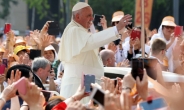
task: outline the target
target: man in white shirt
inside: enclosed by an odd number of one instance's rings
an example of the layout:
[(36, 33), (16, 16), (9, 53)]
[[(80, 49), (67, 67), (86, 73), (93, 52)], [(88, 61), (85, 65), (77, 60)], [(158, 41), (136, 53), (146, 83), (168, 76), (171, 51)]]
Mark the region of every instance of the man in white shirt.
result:
[[(55, 73), (54, 75), (54, 70), (51, 69), (51, 65), (50, 61), (42, 57), (38, 57), (34, 59), (32, 63), (32, 67), (31, 67), (33, 71), (37, 76), (42, 83), (46, 90), (49, 90), (56, 91), (56, 86), (54, 81)], [(49, 82), (48, 80), (49, 78)]]
[(63, 62), (64, 66), (64, 74), (62, 79), (61, 90), (60, 95), (61, 95), (66, 98), (70, 97), (74, 94), (78, 87), (81, 83), (81, 80), (82, 74), (94, 74), (96, 77), (96, 79), (100, 79), (104, 74), (103, 64), (98, 54), (98, 48), (115, 40), (119, 38), (119, 34), (118, 32), (128, 24), (130, 24), (131, 16), (132, 15), (125, 15), (121, 20), (118, 25), (93, 34), (88, 32), (93, 20), (93, 11), (91, 7), (86, 3), (82, 2), (79, 2), (73, 7), (72, 12), (72, 19), (65, 29), (63, 35), (61, 39), (60, 48), (58, 55), (59, 59)]

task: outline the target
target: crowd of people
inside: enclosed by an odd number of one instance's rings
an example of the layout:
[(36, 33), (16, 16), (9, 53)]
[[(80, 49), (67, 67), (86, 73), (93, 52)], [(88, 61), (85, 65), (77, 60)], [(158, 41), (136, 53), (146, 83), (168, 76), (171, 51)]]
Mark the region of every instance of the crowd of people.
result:
[[(131, 38), (131, 32), (136, 31), (141, 32), (141, 26), (131, 26), (132, 22), (132, 16), (128, 14), (125, 16), (123, 11), (117, 11), (112, 15), (111, 26), (109, 28), (104, 14), (100, 19), (100, 23), (103, 29), (101, 31), (95, 30), (93, 23), (93, 10), (87, 3), (79, 2), (72, 7), (72, 20), (67, 26), (62, 34), (61, 39), (56, 38), (56, 35), (49, 35), (48, 32), (49, 25), (51, 21), (47, 21), (41, 30), (36, 30), (30, 31), (30, 34), (26, 36), (15, 36), (12, 30), (5, 34), (2, 31), (1, 36), (6, 36), (6, 39), (1, 39), (0, 50), (0, 88), (1, 92), (0, 97), (0, 109), (5, 110), (86, 110), (154, 110), (158, 109), (169, 110), (182, 110), (184, 107), (183, 103), (184, 99), (184, 86), (182, 82), (165, 82), (162, 73), (162, 71), (183, 75), (184, 47), (184, 43), (183, 34), (177, 35), (174, 34), (174, 30), (177, 25), (174, 20), (174, 17), (170, 16), (164, 17), (162, 21), (158, 30), (149, 31), (145, 29), (144, 33), (145, 53), (144, 52), (146, 58), (154, 58), (157, 62), (154, 66), (156, 69), (155, 73), (156, 77), (154, 78), (148, 75), (146, 70), (144, 68), (142, 77), (134, 77), (131, 72), (121, 77), (114, 79), (104, 76), (104, 67), (118, 67), (123, 69), (132, 67), (132, 58), (141, 58), (142, 54), (141, 41), (140, 37)], [(95, 75), (95, 83), (91, 83), (91, 87), (93, 90), (98, 89), (104, 93), (97, 98), (103, 100), (103, 104), (101, 104), (96, 100), (91, 97), (93, 91), (86, 93), (84, 84), (83, 75), (86, 74)], [(163, 106), (157, 107), (158, 103), (154, 106), (149, 103), (154, 103), (155, 99), (162, 99), (164, 104)], [(25, 79), (20, 89), (17, 85), (19, 81), (24, 77)], [(143, 108), (143, 103), (147, 103), (148, 107), (147, 109)], [(25, 95), (20, 91), (25, 90)], [(45, 93), (50, 95), (46, 97)], [(33, 54), (34, 58), (31, 57)]]

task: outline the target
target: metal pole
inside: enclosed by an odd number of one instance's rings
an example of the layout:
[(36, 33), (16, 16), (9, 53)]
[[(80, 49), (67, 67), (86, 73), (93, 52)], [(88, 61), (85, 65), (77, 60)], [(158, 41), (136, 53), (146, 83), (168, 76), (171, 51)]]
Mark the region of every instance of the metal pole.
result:
[(141, 44), (142, 54), (142, 58), (145, 58), (145, 42), (144, 29), (144, 0), (141, 0)]
[(66, 23), (68, 24), (69, 23), (71, 19), (70, 18), (70, 0), (67, 0), (66, 5), (66, 13), (67, 11), (66, 16)]
[(35, 16), (35, 7), (33, 7), (32, 10), (32, 15), (31, 26), (31, 30), (34, 30)]
[(173, 13), (175, 20), (176, 24), (179, 24), (179, 0), (173, 0)]

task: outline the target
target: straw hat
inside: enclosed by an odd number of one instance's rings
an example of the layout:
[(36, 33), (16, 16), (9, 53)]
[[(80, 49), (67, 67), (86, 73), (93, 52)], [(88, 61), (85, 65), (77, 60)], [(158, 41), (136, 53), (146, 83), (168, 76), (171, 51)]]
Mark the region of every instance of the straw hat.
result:
[(0, 52), (3, 52), (4, 54), (5, 50), (1, 47), (0, 48)]
[(167, 17), (164, 17), (162, 21), (162, 25), (168, 26), (172, 26), (175, 27), (176, 26), (174, 17), (170, 16), (165, 16)]
[(18, 47), (17, 45), (14, 49), (14, 54), (18, 55), (17, 54), (17, 53), (23, 50), (24, 50), (28, 51), (27, 47), (20, 45)]
[(21, 43), (25, 43), (26, 45), (26, 42), (22, 39), (16, 39), (15, 44)]
[(124, 16), (124, 12), (122, 11), (116, 11), (115, 13), (114, 11), (112, 18), (112, 22), (120, 21)]

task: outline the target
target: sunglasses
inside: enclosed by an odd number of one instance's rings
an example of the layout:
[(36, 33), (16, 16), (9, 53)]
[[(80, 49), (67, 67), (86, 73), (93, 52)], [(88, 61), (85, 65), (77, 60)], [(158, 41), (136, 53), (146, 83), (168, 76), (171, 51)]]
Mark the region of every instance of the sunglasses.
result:
[(117, 24), (120, 22), (118, 21), (114, 22)]
[(174, 30), (176, 28), (172, 26), (162, 26), (166, 28), (166, 29), (170, 29)]
[(112, 26), (116, 26), (114, 25), (119, 23), (119, 21), (118, 21), (114, 22), (112, 22)]

